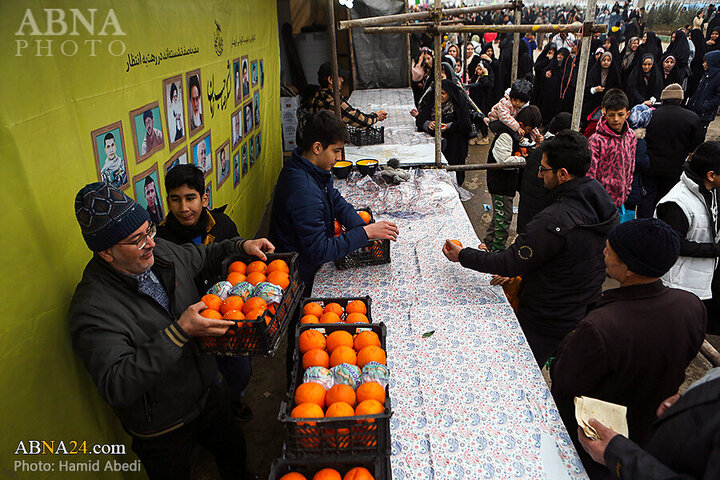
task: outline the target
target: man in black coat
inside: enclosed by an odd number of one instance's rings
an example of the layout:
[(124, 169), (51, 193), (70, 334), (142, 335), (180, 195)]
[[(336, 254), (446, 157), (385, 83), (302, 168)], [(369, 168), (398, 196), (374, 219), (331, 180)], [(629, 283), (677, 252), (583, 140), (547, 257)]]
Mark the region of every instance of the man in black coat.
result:
[(683, 91), (681, 86), (677, 84), (670, 84), (661, 93), (662, 105), (653, 112), (652, 118), (646, 130), (646, 140), (650, 166), (649, 170), (642, 175), (642, 184), (644, 192), (637, 209), (638, 218), (652, 218), (656, 204), (678, 181), (682, 172), (682, 167), (687, 157), (704, 139), (704, 132), (701, 121), (698, 115), (680, 105), (683, 99)]
[(662, 400), (675, 393), (684, 380), (687, 366), (697, 354), (704, 338), (706, 323), (706, 312), (703, 304), (693, 293), (664, 286), (660, 278), (676, 263), (680, 250), (680, 238), (670, 226), (658, 219), (638, 219), (618, 225), (609, 234), (604, 254), (608, 276), (618, 281), (621, 287), (605, 291), (596, 306), (559, 347), (551, 367), (552, 392), (560, 414), (573, 440), (591, 479), (610, 478), (607, 471), (585, 454), (577, 442), (574, 397), (585, 396), (626, 406), (630, 438), (641, 446), (647, 440), (657, 407)]
[(526, 231), (518, 236), (513, 244), (504, 251), (491, 253), (470, 248), (461, 248), (448, 240), (442, 250), (450, 261), (460, 262), (464, 267), (505, 277), (522, 275), (517, 316), (538, 364), (542, 365), (565, 337), (587, 313), (587, 306), (601, 295), (601, 288), (605, 278), (605, 269), (602, 254), (607, 234), (618, 221), (618, 212), (604, 188), (595, 180), (585, 176), (590, 164), (590, 154), (587, 139), (578, 132), (565, 130), (540, 145), (544, 153), (538, 175), (542, 178), (547, 189), (552, 191), (552, 203), (533, 218)]

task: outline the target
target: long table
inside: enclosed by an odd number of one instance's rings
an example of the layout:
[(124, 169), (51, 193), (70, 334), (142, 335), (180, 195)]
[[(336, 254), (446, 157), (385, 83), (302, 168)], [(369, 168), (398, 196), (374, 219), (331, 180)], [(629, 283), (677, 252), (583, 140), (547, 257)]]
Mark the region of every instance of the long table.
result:
[(536, 364), (517, 320), (500, 287), (489, 285), (490, 275), (469, 270), (446, 260), (441, 250), (444, 239), (459, 239), (465, 246), (477, 246), (479, 241), (447, 172), (443, 170), (417, 170), (410, 182), (396, 187), (383, 187), (367, 180), (336, 181), (336, 185), (345, 197), (357, 207), (372, 206), (378, 218), (396, 222), (400, 229), (399, 240), (391, 245), (391, 264), (339, 271), (329, 262), (317, 274), (313, 290), (313, 296), (371, 296), (373, 321), (387, 324), (388, 365), (391, 371), (390, 393), (393, 411), (391, 420), (392, 474), (394, 480), (415, 479), (587, 479), (586, 474), (561, 420), (551, 394)]

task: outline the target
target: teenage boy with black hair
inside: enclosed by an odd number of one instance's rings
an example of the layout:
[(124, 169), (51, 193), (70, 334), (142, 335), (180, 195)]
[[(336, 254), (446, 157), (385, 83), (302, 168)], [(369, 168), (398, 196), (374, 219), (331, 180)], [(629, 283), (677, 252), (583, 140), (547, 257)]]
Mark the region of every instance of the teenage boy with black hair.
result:
[(484, 244), (478, 249), (460, 247), (447, 240), (442, 250), (450, 261), (460, 262), (464, 267), (505, 277), (523, 276), (519, 294), (518, 319), (538, 364), (542, 366), (565, 336), (585, 317), (588, 305), (600, 296), (605, 278), (605, 267), (602, 254), (607, 234), (618, 221), (618, 213), (607, 193), (597, 181), (585, 176), (591, 160), (586, 138), (578, 132), (564, 129), (554, 137), (542, 143), (543, 157), (538, 173), (551, 195), (552, 203), (536, 215), (510, 247), (500, 252), (488, 252)]
[[(158, 225), (157, 236), (177, 244), (192, 243), (196, 245), (205, 245), (239, 236), (236, 225), (224, 212), (227, 204), (209, 211), (208, 207), (208, 195), (205, 191), (204, 173), (198, 167), (189, 164), (174, 166), (165, 176), (165, 186), (170, 211), (163, 222)], [(253, 417), (252, 410), (240, 399), (252, 376), (252, 369), (250, 357), (217, 357), (218, 367), (224, 377), (233, 412), (238, 420), (248, 420)], [(202, 297), (214, 283), (224, 279), (224, 274), (218, 265), (213, 268), (209, 266), (203, 269), (195, 279), (198, 294)]]
[(637, 139), (634, 133), (629, 127), (627, 120), (629, 113), (629, 102), (625, 93), (621, 89), (613, 88), (605, 93), (602, 103), (602, 116), (597, 124), (596, 131), (589, 137), (589, 146), (592, 156), (591, 163), (587, 175), (598, 180), (606, 190), (617, 207), (621, 207), (631, 192), (635, 162), (635, 155)]

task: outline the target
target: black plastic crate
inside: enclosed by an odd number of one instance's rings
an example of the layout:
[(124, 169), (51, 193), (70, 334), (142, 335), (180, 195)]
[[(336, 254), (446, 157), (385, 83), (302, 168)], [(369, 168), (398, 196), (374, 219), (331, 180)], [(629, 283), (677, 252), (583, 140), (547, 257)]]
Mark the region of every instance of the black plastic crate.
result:
[(364, 467), (371, 473), (376, 480), (392, 480), (390, 458), (386, 456), (364, 457), (332, 457), (314, 458), (294, 459), (282, 458), (274, 460), (271, 466), (270, 474), (268, 480), (278, 480), (284, 475), (291, 472), (302, 474), (309, 480), (320, 470), (326, 468), (334, 468), (343, 476), (351, 469), (357, 467)]
[[(338, 270), (344, 270), (350, 268), (354, 268), (366, 266), (378, 265), (390, 263), (390, 240), (386, 239), (379, 239), (375, 240), (369, 240), (366, 246), (354, 251), (339, 259), (335, 260), (335, 265)], [(365, 211), (369, 213), (371, 217), (370, 223), (374, 223), (375, 219), (372, 211), (369, 207), (356, 210), (359, 211)]]
[[(238, 321), (235, 326), (231, 326), (224, 335), (215, 337), (211, 336), (199, 338), (200, 349), (202, 353), (223, 356), (274, 355), (293, 315), (300, 302), (303, 289), (303, 283), (300, 278), (297, 263), (298, 253), (268, 253), (266, 264), (278, 259), (284, 260), (288, 264), (290, 283), (274, 313), (268, 310), (259, 318), (255, 320)], [(229, 256), (223, 263), (222, 268), (226, 274), (231, 263), (237, 260), (246, 261), (247, 257), (239, 255)], [(265, 319), (266, 314), (272, 318), (266, 325)]]
[(384, 126), (374, 127), (373, 126), (367, 127), (358, 127), (348, 126), (347, 128), (350, 140), (350, 143), (356, 146), (364, 146), (384, 143), (384, 132), (385, 128)]
[[(365, 303), (367, 310), (366, 315), (370, 323), (372, 323), (371, 308), (371, 296), (366, 296), (362, 297), (349, 297), (327, 298), (303, 298), (299, 307), (301, 311), (307, 303), (320, 303), (323, 307), (330, 303), (337, 303), (345, 310), (347, 306), (351, 301), (360, 300)], [(347, 316), (345, 312), (341, 319), (344, 323)], [(328, 324), (312, 324), (316, 326), (328, 325)]]
[[(346, 418), (322, 418), (312, 419), (292, 418), (290, 415), (294, 405), (294, 394), (297, 387), (302, 383), (303, 371), (299, 354), (298, 338), (303, 331), (311, 329), (324, 330), (325, 336), (337, 330), (344, 330), (354, 334), (359, 330), (371, 330), (378, 334), (382, 348), (386, 351), (386, 327), (383, 322), (371, 324), (346, 324), (342, 323), (330, 324), (306, 324), (298, 326), (295, 336), (295, 347), (293, 381), (285, 401), (282, 402), (278, 418), (283, 425), (285, 433), (286, 454), (290, 457), (296, 457), (338, 455), (390, 455), (390, 427), (389, 420), (392, 415), (389, 388), (385, 389), (386, 395), (384, 413)], [(356, 419), (368, 420), (373, 419), (373, 423), (365, 422), (358, 423)], [(298, 424), (313, 422), (314, 426)]]

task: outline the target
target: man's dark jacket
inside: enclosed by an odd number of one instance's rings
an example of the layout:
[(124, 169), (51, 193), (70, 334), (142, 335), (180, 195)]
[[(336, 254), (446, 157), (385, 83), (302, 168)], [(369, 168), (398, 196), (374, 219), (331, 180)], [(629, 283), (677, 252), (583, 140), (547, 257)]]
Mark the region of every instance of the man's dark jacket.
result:
[(608, 194), (597, 181), (589, 177), (579, 177), (561, 184), (552, 191), (552, 203), (536, 215), (527, 226), (526, 232), (520, 234), (509, 248), (503, 251), (489, 253), (469, 248), (462, 249), (458, 259), (463, 266), (484, 272), (510, 277), (523, 275), (519, 297), (518, 319), (532, 320), (540, 329), (545, 328), (553, 334), (562, 329), (571, 329), (587, 314), (587, 306), (600, 296), (605, 274), (603, 251), (608, 232), (618, 221), (618, 213)]
[(520, 183), (519, 190), (520, 194), (519, 199), (517, 221), (517, 229), (518, 233), (522, 233), (526, 231), (526, 227), (535, 215), (541, 211), (550, 204), (549, 192), (545, 187), (542, 179), (538, 177), (538, 174), (543, 154), (541, 148), (533, 148), (530, 152), (526, 159), (526, 166), (520, 170)]
[(651, 165), (644, 175), (679, 178), (682, 171), (682, 167), (687, 157), (704, 139), (705, 134), (700, 119), (697, 114), (679, 105), (666, 104), (657, 108), (654, 112), (646, 130), (646, 136), (647, 150)]
[[(342, 257), (366, 245), (368, 238), (363, 227), (365, 223), (355, 210), (334, 187), (332, 174), (319, 168), (301, 156), (301, 149), (296, 149), (281, 171), (275, 189), (275, 195), (271, 217), (269, 238), (278, 252), (297, 252), (299, 256), (299, 270), (305, 284), (309, 286), (316, 272), (322, 264)], [(334, 237), (334, 222), (335, 218), (345, 227), (347, 232)]]
[[(511, 168), (509, 169), (494, 169), (486, 171), (488, 192), (492, 195), (514, 196), (518, 188), (519, 178), (518, 168)], [(512, 147), (511, 156), (519, 152), (520, 137), (518, 133), (512, 130), (504, 124), (498, 122), (499, 126), (489, 150), (487, 160), (487, 164), (496, 164), (498, 162), (493, 153), (494, 146), (502, 134), (506, 134), (510, 136), (512, 140)]]
[(561, 343), (551, 367), (552, 393), (561, 416), (588, 470), (606, 471), (586, 454), (577, 441), (577, 423), (575, 418), (574, 397), (585, 396), (626, 406), (630, 439), (641, 445), (648, 439), (657, 408), (663, 400), (676, 393), (684, 380), (686, 367), (695, 357), (703, 341), (706, 327), (706, 314), (704, 304), (692, 293), (663, 286), (661, 279), (649, 284), (627, 286), (605, 291), (596, 306)]

